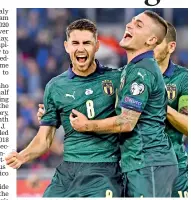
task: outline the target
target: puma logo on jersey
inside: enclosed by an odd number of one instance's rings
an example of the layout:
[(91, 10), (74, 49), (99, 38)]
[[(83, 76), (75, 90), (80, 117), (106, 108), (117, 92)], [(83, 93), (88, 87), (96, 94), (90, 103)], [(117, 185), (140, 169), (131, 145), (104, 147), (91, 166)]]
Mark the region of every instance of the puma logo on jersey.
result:
[(147, 74), (142, 75), (139, 71), (137, 75), (141, 76), (143, 79), (144, 81), (144, 76)]
[(74, 90), (73, 94), (65, 94), (66, 97), (70, 97), (74, 99), (75, 99), (75, 95), (74, 97), (75, 92)]

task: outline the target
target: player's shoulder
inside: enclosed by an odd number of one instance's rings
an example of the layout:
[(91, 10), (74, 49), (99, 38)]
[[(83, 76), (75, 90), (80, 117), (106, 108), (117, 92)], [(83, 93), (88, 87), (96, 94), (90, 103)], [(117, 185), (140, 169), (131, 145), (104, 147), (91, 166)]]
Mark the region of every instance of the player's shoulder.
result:
[(110, 65), (100, 65), (100, 67), (103, 71), (105, 75), (116, 76), (120, 76), (123, 69), (123, 67), (121, 67)]
[(187, 75), (188, 73), (188, 69), (186, 67), (173, 63), (175, 69), (175, 73), (178, 73), (179, 75), (181, 74), (185, 75), (183, 74)]
[(47, 83), (47, 87), (52, 87), (56, 85), (59, 85), (61, 80), (62, 82), (67, 78), (68, 72), (66, 71), (61, 74), (54, 77)]
[(161, 73), (158, 65), (155, 59), (153, 58), (145, 58), (147, 59), (142, 59), (142, 60), (136, 63), (135, 68), (139, 69), (140, 70), (144, 71), (150, 74), (153, 74), (155, 76)]
[(146, 58), (144, 59), (140, 60), (142, 61), (137, 62), (136, 66), (139, 67), (146, 69), (153, 69), (153, 66), (156, 66), (154, 67), (158, 66), (158, 65), (155, 59), (153, 58)]

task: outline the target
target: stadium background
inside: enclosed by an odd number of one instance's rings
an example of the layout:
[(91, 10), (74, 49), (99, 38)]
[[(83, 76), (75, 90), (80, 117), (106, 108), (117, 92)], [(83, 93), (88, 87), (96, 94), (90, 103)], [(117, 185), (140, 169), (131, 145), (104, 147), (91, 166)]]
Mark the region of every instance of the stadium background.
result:
[[(70, 62), (62, 43), (66, 40), (65, 30), (68, 24), (73, 21), (80, 18), (87, 18), (96, 22), (99, 32), (99, 39), (101, 43), (100, 51), (95, 55), (102, 63), (115, 68), (126, 64), (126, 56), (123, 50), (117, 45), (123, 35), (126, 23), (135, 15), (145, 10), (140, 8), (136, 9), (112, 9), (102, 8), (96, 9), (92, 8), (84, 9), (73, 8), (67, 9), (52, 9), (35, 8), (31, 9), (17, 9), (17, 150), (19, 151), (26, 147), (36, 134), (39, 127), (36, 115), (39, 103), (42, 103), (43, 93), (46, 84), (52, 77), (56, 76), (64, 71), (68, 68)], [(64, 130), (61, 128), (57, 130), (56, 137), (57, 140), (50, 151), (36, 160), (24, 165), (18, 170), (17, 177), (17, 192), (18, 196), (41, 196), (45, 188), (52, 178), (55, 168), (62, 161), (62, 143), (64, 136)], [(173, 55), (172, 60), (176, 63), (188, 67), (188, 9), (165, 9), (151, 9), (159, 14), (176, 27), (178, 36), (176, 52)], [(187, 138), (185, 138), (185, 145), (187, 149)]]

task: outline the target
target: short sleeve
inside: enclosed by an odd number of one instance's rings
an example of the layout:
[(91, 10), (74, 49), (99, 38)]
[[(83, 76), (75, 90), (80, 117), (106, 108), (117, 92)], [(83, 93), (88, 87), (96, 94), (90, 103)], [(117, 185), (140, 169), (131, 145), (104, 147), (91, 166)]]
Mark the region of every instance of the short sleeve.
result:
[(126, 79), (125, 84), (122, 90), (122, 98), (120, 104), (121, 107), (139, 112), (142, 112), (148, 100), (151, 87), (152, 80), (154, 76), (148, 71), (146, 69), (140, 68), (136, 68), (128, 74), (126, 75)]
[(60, 122), (60, 117), (59, 113), (56, 108), (56, 106), (53, 99), (53, 95), (52, 91), (53, 92), (51, 88), (54, 88), (50, 86), (52, 86), (49, 82), (46, 86), (44, 94), (44, 98), (43, 102), (44, 102), (45, 113), (42, 118), (40, 124), (42, 126), (56, 126), (57, 128), (59, 127), (61, 123)]

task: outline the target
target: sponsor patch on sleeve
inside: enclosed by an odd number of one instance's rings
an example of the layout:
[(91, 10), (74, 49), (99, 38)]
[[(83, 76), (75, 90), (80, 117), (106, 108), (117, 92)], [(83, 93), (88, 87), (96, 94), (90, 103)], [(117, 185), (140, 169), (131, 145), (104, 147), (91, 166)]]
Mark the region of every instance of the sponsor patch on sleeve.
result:
[(131, 86), (130, 90), (132, 95), (139, 95), (143, 93), (145, 89), (145, 88), (144, 84), (139, 84), (135, 82), (134, 81), (131, 85)]
[(134, 110), (138, 112), (142, 112), (143, 108), (142, 110), (143, 101), (142, 103), (141, 101), (134, 98), (132, 98), (128, 96), (127, 95), (121, 103), (121, 107), (125, 107), (123, 108)]

